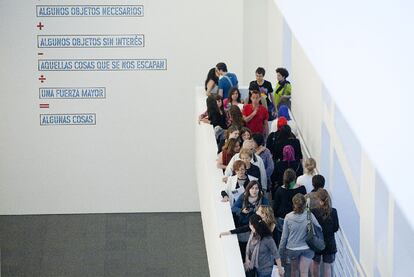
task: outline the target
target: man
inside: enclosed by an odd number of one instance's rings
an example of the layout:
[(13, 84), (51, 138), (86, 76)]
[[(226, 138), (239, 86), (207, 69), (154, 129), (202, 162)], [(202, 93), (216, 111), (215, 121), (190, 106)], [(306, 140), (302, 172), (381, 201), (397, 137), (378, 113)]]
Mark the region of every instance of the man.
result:
[(238, 87), (238, 81), (237, 77), (234, 73), (230, 73), (228, 72), (226, 64), (222, 62), (221, 62), (216, 65), (216, 72), (220, 79), (219, 78), (218, 87), (219, 91), (218, 92), (223, 98), (224, 99), (228, 98), (230, 89), (233, 87)]
[(256, 133), (265, 135), (263, 136), (267, 138), (268, 130), (268, 112), (266, 108), (260, 105), (260, 101), (261, 97), (259, 91), (253, 90), (250, 97), (251, 101), (251, 104), (245, 104), (243, 108), (243, 118), (246, 122), (246, 126), (252, 131), (252, 134)]
[(264, 79), (265, 73), (265, 69), (259, 66), (256, 70), (255, 74), (256, 76), (256, 80), (250, 82), (249, 87), (249, 93), (254, 90), (258, 90), (261, 94), (261, 102), (264, 107), (268, 109), (270, 121), (274, 119), (276, 115), (276, 111), (274, 106), (273, 103), (273, 98), (272, 94), (273, 90), (272, 86), (270, 82)]

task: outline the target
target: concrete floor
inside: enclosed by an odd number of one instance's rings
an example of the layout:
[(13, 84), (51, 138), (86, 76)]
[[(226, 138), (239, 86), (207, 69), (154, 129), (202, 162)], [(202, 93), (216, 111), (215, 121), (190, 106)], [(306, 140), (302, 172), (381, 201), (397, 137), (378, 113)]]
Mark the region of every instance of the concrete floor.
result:
[(131, 214), (97, 214), (73, 215), (0, 216), (1, 277), (28, 276), (32, 277), (89, 276), (137, 276), (200, 277), (209, 276), (207, 260), (200, 213), (135, 213)]

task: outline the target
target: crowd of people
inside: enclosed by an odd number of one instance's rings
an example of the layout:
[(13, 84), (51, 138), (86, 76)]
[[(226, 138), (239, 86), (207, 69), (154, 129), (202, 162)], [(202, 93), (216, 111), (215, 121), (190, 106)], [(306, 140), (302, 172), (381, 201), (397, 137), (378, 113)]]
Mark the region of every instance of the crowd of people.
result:
[[(209, 70), (205, 83), (206, 103), (206, 111), (198, 117), (199, 123), (212, 124), (217, 144), (217, 167), (223, 171), (223, 181), (221, 193), (222, 201), (229, 203), (237, 229), (221, 232), (220, 237), (237, 233), (242, 258), (245, 266), (246, 276), (269, 277), (276, 272), (281, 276), (285, 276), (285, 268), (290, 264), (290, 276), (320, 276), (322, 266), (324, 276), (331, 276), (333, 264), (335, 260), (336, 246), (334, 233), (339, 229), (338, 215), (332, 204), (328, 191), (324, 188), (326, 179), (316, 172), (316, 162), (313, 158), (303, 159), (300, 141), (297, 137), (297, 130), (290, 113), (292, 86), (288, 80), (289, 72), (284, 68), (276, 68), (276, 83), (274, 88), (270, 81), (264, 79), (266, 73), (264, 68), (258, 67), (255, 73), (255, 79), (249, 83), (249, 93), (247, 99), (241, 99), (236, 73), (229, 72), (225, 63), (221, 62)], [(319, 237), (323, 243), (323, 247), (316, 247), (308, 240)]]

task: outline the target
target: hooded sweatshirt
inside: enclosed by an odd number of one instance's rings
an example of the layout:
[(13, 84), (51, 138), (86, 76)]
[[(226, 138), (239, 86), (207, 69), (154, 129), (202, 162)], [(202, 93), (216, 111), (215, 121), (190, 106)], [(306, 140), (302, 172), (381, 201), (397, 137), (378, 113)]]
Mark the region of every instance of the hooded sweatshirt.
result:
[[(309, 248), (306, 242), (307, 232), (307, 214), (306, 210), (301, 214), (297, 214), (293, 212), (288, 213), (285, 218), (284, 222), (282, 235), (279, 248), (282, 253), (286, 248), (292, 250), (301, 250)], [(321, 232), (321, 227), (313, 214), (311, 212), (311, 219), (314, 225), (314, 228), (319, 228)]]

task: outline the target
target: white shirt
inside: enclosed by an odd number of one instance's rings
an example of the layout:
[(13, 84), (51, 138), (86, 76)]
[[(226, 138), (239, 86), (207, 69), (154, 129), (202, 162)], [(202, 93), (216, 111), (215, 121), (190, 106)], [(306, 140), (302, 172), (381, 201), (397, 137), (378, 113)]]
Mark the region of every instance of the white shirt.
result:
[[(227, 194), (229, 198), (230, 205), (233, 206), (234, 202), (238, 199), (240, 195), (244, 193), (245, 189), (242, 185), (237, 190), (236, 187), (238, 183), (238, 178), (237, 174), (232, 176), (228, 177), (227, 181), (222, 190), (224, 190)], [(251, 181), (258, 180), (257, 178), (249, 175), (247, 175), (248, 179)]]
[(311, 192), (313, 189), (312, 183), (312, 179), (313, 175), (309, 175), (305, 173), (305, 174), (302, 175), (298, 177), (296, 182), (298, 186), (302, 185), (305, 186), (307, 193)]

